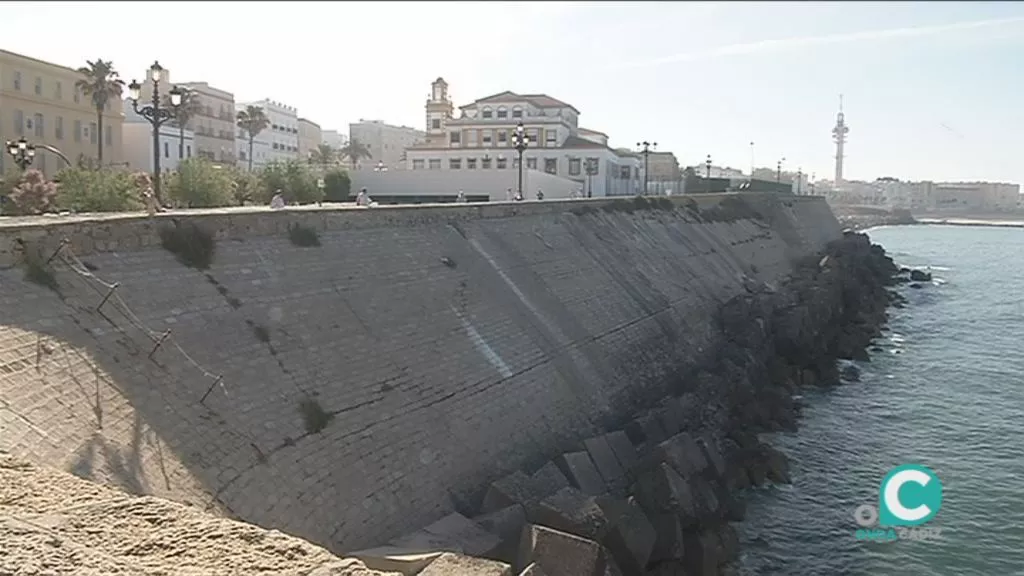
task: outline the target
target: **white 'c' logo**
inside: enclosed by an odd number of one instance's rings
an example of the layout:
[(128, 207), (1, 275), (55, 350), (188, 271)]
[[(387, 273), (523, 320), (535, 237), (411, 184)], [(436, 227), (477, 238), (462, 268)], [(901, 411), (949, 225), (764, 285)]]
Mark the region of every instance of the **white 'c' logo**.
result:
[(887, 508), (895, 517), (908, 522), (915, 522), (924, 518), (931, 514), (932, 510), (926, 505), (922, 504), (912, 509), (903, 506), (899, 497), (899, 492), (903, 485), (912, 482), (925, 487), (932, 479), (930, 475), (922, 471), (913, 469), (907, 469), (898, 472), (889, 479), (884, 488), (884, 500)]

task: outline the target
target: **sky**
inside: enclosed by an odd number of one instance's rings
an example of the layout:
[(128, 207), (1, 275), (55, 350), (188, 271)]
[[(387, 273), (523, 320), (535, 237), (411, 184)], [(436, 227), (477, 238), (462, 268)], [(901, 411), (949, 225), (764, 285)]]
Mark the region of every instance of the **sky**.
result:
[(594, 2), (246, 2), (3, 2), (1, 48), (75, 68), (96, 57), (111, 60), (124, 79), (141, 78), (154, 59), (170, 71), (172, 81), (205, 81), (234, 93), (238, 102), (269, 98), (298, 107), (299, 115), (346, 134), (348, 123), (370, 118), (423, 129), (425, 101), (434, 78), (445, 77), (457, 107), (497, 92), (545, 93), (578, 107), (582, 126), (608, 133), (614, 147), (635, 148), (638, 141), (656, 141), (658, 150), (674, 152), (684, 166), (700, 163), (710, 154), (715, 164), (749, 170), (752, 153), (757, 167), (773, 167), (784, 157), (784, 168), (831, 179), (836, 151), (830, 135), (842, 93), (849, 131), (845, 175), (846, 179), (977, 180), (1023, 182), (1024, 88), (1024, 3), (1010, 2)]

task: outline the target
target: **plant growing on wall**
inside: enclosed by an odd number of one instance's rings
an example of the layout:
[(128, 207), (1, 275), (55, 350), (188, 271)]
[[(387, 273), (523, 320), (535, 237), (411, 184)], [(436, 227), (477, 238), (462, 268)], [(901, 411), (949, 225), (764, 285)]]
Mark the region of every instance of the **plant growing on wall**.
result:
[(243, 110), (238, 111), (236, 118), (236, 125), (246, 132), (248, 140), (248, 168), (251, 172), (253, 164), (253, 150), (255, 137), (269, 126), (270, 122), (263, 108), (255, 105), (249, 105)]
[(11, 190), (7, 198), (11, 206), (8, 210), (17, 215), (30, 215), (41, 214), (52, 209), (55, 204), (57, 193), (57, 188), (55, 184), (49, 181), (41, 171), (35, 169), (31, 169), (24, 172), (18, 182)]
[[(96, 134), (98, 166), (102, 166), (103, 160), (104, 132), (103, 115), (104, 111), (109, 111), (111, 102), (120, 105), (121, 98), (124, 87), (124, 81), (120, 79), (111, 62), (98, 59), (94, 61), (86, 61), (86, 66), (80, 67), (77, 72), (84, 77), (76, 81), (75, 88), (90, 99), (97, 113), (97, 128), (98, 134)], [(113, 111), (120, 114), (120, 109)]]
[(204, 228), (190, 222), (182, 222), (174, 221), (174, 225), (163, 228), (159, 231), (162, 247), (175, 255), (179, 262), (189, 267), (201, 270), (208, 269), (212, 263), (215, 249), (215, 242), (213, 234)]
[(300, 247), (313, 247), (321, 245), (318, 235), (315, 229), (310, 227), (304, 226), (298, 223), (289, 224), (288, 230), (289, 238), (293, 245)]

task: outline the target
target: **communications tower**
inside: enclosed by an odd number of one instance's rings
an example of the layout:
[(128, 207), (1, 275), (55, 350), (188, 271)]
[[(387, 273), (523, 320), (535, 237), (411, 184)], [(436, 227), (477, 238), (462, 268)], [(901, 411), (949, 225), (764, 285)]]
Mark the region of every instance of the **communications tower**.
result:
[(846, 139), (849, 129), (845, 122), (845, 117), (843, 111), (843, 98), (841, 94), (839, 97), (839, 111), (837, 115), (836, 123), (832, 131), (833, 138), (836, 144), (835, 171), (834, 186), (838, 188), (843, 183), (843, 172), (844, 150)]

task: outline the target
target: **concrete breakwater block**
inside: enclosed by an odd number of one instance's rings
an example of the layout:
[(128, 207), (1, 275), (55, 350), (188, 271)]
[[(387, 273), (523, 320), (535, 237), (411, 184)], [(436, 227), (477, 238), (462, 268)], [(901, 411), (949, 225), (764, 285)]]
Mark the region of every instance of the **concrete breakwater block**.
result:
[(481, 508), (481, 513), (488, 513), (503, 509), (516, 504), (527, 505), (556, 492), (560, 489), (570, 485), (569, 481), (559, 467), (550, 461), (530, 476), (519, 470), (492, 483), (485, 494)]
[(690, 433), (682, 432), (661, 443), (655, 448), (654, 456), (670, 465), (680, 474), (688, 477), (701, 474), (707, 468), (708, 463), (700, 448)]
[(600, 542), (610, 527), (610, 522), (601, 506), (598, 505), (597, 497), (586, 494), (575, 488), (567, 487), (541, 501), (539, 505), (529, 511), (528, 516), (529, 522)]
[(534, 563), (523, 569), (523, 571), (519, 573), (519, 576), (549, 576), (540, 566)]
[(590, 495), (599, 495), (607, 492), (607, 486), (590, 457), (586, 451), (562, 454), (558, 459), (559, 469), (562, 470), (571, 485)]
[(440, 555), (420, 572), (417, 576), (512, 576), (512, 569), (510, 565), (502, 562), (478, 558), (451, 553), (445, 553)]
[(665, 463), (660, 463), (641, 473), (634, 487), (635, 499), (643, 509), (649, 513), (672, 513), (679, 517), (684, 527), (688, 527), (696, 523), (697, 511), (693, 493), (689, 484), (669, 465)]
[(599, 543), (584, 538), (542, 526), (528, 525), (523, 529), (517, 566), (525, 567), (535, 563), (545, 574), (561, 576), (604, 576), (606, 570), (604, 553)]
[(651, 412), (640, 416), (636, 418), (626, 426), (625, 431), (631, 442), (636, 446), (652, 447), (665, 440), (670, 436), (662, 425), (659, 415), (655, 412)]
[(626, 487), (626, 474), (614, 452), (607, 440), (606, 436), (599, 436), (584, 440), (584, 446), (586, 450), (608, 489), (612, 491), (620, 491)]
[(643, 574), (657, 541), (658, 535), (655, 528), (640, 507), (633, 500), (623, 500), (600, 496), (597, 501), (609, 523), (609, 527), (601, 542), (610, 554), (616, 566), (621, 569), (622, 573), (629, 576), (639, 576)]
[(521, 534), (523, 527), (526, 523), (526, 508), (519, 503), (511, 506), (473, 518), (474, 522), (482, 528), (504, 540), (516, 538)]
[(684, 535), (686, 551), (684, 562), (687, 568), (687, 574), (693, 576), (719, 576), (719, 566), (726, 560), (719, 536), (714, 530), (704, 530), (699, 532), (689, 532)]
[(616, 431), (606, 435), (605, 438), (619, 462), (620, 465), (625, 472), (628, 480), (631, 478), (635, 469), (640, 464), (640, 458), (638, 453), (633, 445), (624, 431)]
[(668, 512), (648, 512), (647, 516), (656, 533), (656, 538), (649, 557), (649, 563), (660, 563), (673, 560), (681, 560), (685, 556), (684, 531), (680, 516), (674, 511)]
[(418, 531), (392, 540), (389, 545), (411, 551), (431, 552), (438, 551), (454, 552), (474, 556), (488, 556), (502, 543), (500, 537), (490, 533), (471, 520), (457, 513), (453, 513)]
[(406, 576), (414, 576), (418, 574), (432, 562), (445, 552), (426, 552), (411, 550), (390, 546), (357, 551), (346, 555), (359, 560), (369, 569), (383, 572), (396, 573)]

